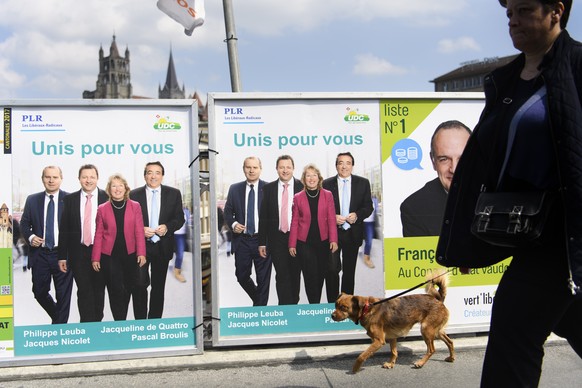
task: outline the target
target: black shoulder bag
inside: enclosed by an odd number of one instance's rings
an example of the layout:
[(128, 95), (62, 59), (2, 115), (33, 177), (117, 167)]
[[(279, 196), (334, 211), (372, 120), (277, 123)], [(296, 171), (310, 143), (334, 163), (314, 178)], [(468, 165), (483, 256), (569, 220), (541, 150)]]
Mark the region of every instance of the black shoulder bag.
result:
[[(472, 234), (483, 241), (495, 246), (515, 248), (531, 245), (540, 238), (556, 197), (557, 193), (550, 191), (496, 192), (481, 192), (478, 198), (471, 227)], [(545, 85), (529, 99), (518, 111), (510, 123), (508, 142), (505, 158), (498, 180), (497, 189), (500, 186), (510, 154), (518, 121), (526, 110), (546, 94)]]

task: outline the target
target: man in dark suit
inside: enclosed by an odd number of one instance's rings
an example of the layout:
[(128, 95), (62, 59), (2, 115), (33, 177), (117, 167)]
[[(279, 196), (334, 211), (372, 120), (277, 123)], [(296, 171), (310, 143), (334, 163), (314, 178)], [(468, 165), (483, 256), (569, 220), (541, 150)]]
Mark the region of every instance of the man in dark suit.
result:
[(426, 236), (439, 236), (448, 193), (455, 169), (471, 133), (470, 129), (464, 124), (456, 120), (450, 120), (439, 124), (432, 135), (430, 156), (433, 167), (438, 176), (425, 184), (422, 188), (413, 193), (403, 201), (400, 207), (403, 232), (403, 237)]
[[(259, 253), (258, 232), (260, 223), (259, 216), (259, 210), (262, 202), (264, 183), (260, 178), (262, 167), (260, 159), (256, 157), (248, 157), (244, 160), (243, 170), (247, 180), (230, 185), (224, 209), (224, 217), (226, 225), (233, 231), (232, 250), (235, 256), (235, 273), (238, 282), (252, 300), (254, 306), (266, 306), (268, 301), (272, 263), (270, 257), (261, 257)], [(251, 277), (253, 264), (255, 269), (256, 283)]]
[[(162, 182), (165, 171), (163, 166), (159, 161), (147, 163), (144, 169), (145, 186), (130, 191), (130, 198), (140, 203), (142, 211), (146, 241), (147, 263), (140, 268), (140, 276), (136, 289), (132, 292), (134, 315), (135, 319), (144, 319), (161, 318), (163, 313), (165, 286), (169, 262), (173, 256), (175, 242), (173, 233), (185, 223), (181, 193), (178, 189), (163, 185)], [(149, 307), (148, 311), (148, 293), (147, 288), (150, 283), (150, 275), (148, 270), (151, 264), (151, 286)]]
[(77, 286), (77, 301), (80, 318), (80, 322), (97, 322), (103, 319), (105, 284), (101, 273), (93, 270), (91, 262), (91, 256), (95, 231), (95, 220), (98, 206), (108, 200), (108, 196), (105, 191), (97, 188), (97, 184), (99, 176), (97, 168), (91, 164), (80, 166), (78, 177), (81, 187), (79, 191), (65, 196), (63, 203), (63, 211), (59, 231), (59, 247), (58, 251), (59, 265), (62, 272), (66, 273), (70, 270)]
[(303, 189), (303, 185), (300, 180), (294, 178), (294, 161), (290, 155), (281, 155), (276, 162), (276, 169), (279, 179), (265, 185), (263, 189), (263, 197), (260, 209), (259, 221), (259, 253), (265, 260), (269, 254), (276, 271), (276, 287), (279, 305), (297, 304), (299, 301), (301, 268), (298, 260), (289, 255), (289, 235), (292, 213), (293, 195)]
[[(70, 303), (73, 281), (71, 273), (64, 273), (59, 269), (58, 258), (58, 245), (59, 225), (63, 208), (63, 199), (67, 193), (59, 189), (63, 178), (61, 168), (54, 166), (48, 166), (43, 169), (42, 180), (45, 191), (30, 195), (27, 199), (21, 219), (21, 232), (25, 240), (30, 244), (29, 259), (28, 265), (32, 270), (33, 293), (35, 298), (51, 318), (52, 324), (67, 323), (70, 309)], [(56, 302), (50, 294), (51, 280), (54, 282)]]
[[(330, 256), (331, 261), (325, 278), (328, 303), (334, 302), (339, 294), (339, 272), (342, 270), (341, 291), (350, 294), (354, 294), (355, 272), (359, 248), (362, 244), (364, 236), (364, 228), (363, 221), (373, 212), (370, 183), (366, 178), (352, 174), (354, 159), (350, 152), (339, 153), (336, 159), (336, 164), (337, 175), (324, 180), (323, 187), (333, 193), (338, 231), (339, 249)], [(369, 262), (364, 263), (369, 267), (374, 267), (369, 258)]]

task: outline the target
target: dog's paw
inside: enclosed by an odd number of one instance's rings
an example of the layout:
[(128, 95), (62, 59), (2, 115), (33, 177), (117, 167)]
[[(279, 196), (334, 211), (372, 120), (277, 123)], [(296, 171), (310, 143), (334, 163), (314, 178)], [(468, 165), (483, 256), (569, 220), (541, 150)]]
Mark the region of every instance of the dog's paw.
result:
[(452, 357), (450, 356), (446, 358), (445, 359), (446, 362), (451, 362), (451, 363), (455, 361), (455, 357)]
[(393, 369), (395, 364), (394, 362), (385, 362), (384, 364), (383, 362), (382, 368), (389, 369)]
[(415, 369), (419, 369), (423, 367), (424, 365), (425, 364), (421, 362), (417, 362), (413, 364), (413, 368)]

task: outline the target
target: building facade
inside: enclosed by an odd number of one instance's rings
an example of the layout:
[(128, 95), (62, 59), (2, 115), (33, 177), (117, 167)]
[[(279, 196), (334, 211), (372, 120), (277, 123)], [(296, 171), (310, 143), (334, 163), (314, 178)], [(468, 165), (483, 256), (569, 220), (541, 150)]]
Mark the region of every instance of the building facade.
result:
[(510, 62), (517, 57), (517, 54), (500, 58), (496, 57), (492, 58), (487, 58), (481, 61), (472, 61), (463, 63), (460, 67), (450, 72), (436, 78), (430, 82), (434, 83), (434, 92), (478, 92), (483, 91), (483, 81), (485, 76), (493, 70)]

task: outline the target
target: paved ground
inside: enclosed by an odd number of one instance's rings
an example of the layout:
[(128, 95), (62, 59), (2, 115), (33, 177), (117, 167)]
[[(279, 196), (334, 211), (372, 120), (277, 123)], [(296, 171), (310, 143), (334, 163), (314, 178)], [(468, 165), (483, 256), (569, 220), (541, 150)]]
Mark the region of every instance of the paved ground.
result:
[[(456, 388), (479, 387), (486, 337), (468, 338), (454, 338), (457, 358), (454, 363), (444, 362), (448, 353), (444, 345), (438, 344), (437, 351), (423, 368), (417, 369), (411, 366), (424, 353), (424, 345), (416, 339), (401, 341), (399, 348), (399, 356), (396, 366), (389, 370), (380, 367), (387, 357), (386, 348), (369, 359), (357, 375), (350, 372), (355, 358), (369, 344), (362, 342), (343, 343), (338, 345), (314, 344), (307, 346), (274, 346), (259, 348), (246, 348), (209, 350), (202, 355), (135, 360), (102, 362), (34, 367), (6, 368), (0, 371), (0, 388), (41, 387), (45, 388), (94, 387), (138, 388), (155, 387), (237, 387), (246, 386), (272, 388), (288, 387), (339, 388), (352, 387), (357, 388), (373, 386), (382, 387)], [(579, 386), (582, 379), (582, 361), (564, 340), (551, 339), (545, 350), (545, 355), (539, 388)]]
[[(353, 341), (348, 343), (336, 344), (302, 344), (298, 346), (293, 346), (289, 344), (272, 346), (224, 348), (206, 350), (203, 354), (193, 355), (92, 362), (51, 365), (21, 366), (0, 368), (0, 382), (24, 380), (45, 379), (55, 379), (69, 377), (143, 373), (150, 372), (166, 372), (184, 370), (233, 368), (242, 366), (273, 365), (338, 358), (344, 358), (353, 360), (370, 344), (365, 341)], [(488, 338), (483, 335), (477, 336), (452, 336), (457, 351), (484, 350)], [(398, 349), (401, 357), (405, 355), (421, 355), (426, 349), (424, 342), (418, 338), (400, 341)], [(390, 347), (386, 346), (376, 354), (374, 363), (378, 364), (378, 360), (385, 359)], [(442, 359), (446, 356), (446, 347), (438, 340), (436, 344), (437, 353), (442, 353)], [(550, 337), (548, 344), (562, 344), (567, 342), (556, 337)]]

